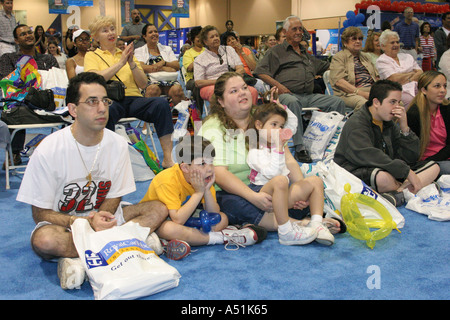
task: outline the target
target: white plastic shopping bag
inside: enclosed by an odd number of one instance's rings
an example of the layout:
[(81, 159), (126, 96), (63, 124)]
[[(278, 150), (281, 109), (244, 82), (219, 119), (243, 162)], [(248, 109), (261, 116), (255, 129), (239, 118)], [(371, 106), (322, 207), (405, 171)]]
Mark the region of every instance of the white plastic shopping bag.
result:
[(174, 109), (178, 111), (178, 116), (177, 121), (174, 126), (174, 131), (172, 135), (172, 139), (173, 141), (177, 141), (182, 137), (186, 135), (188, 131), (187, 129), (189, 120), (190, 119), (189, 106), (191, 105), (191, 101), (187, 100), (183, 101), (182, 101), (175, 106)]
[(152, 248), (146, 244), (145, 240), (149, 233), (150, 228), (141, 227), (138, 223), (130, 222), (104, 231), (94, 232), (87, 219), (76, 219), (72, 225), (72, 231), (75, 246), (85, 268), (96, 300), (135, 299), (157, 293), (178, 286), (180, 275), (176, 269), (157, 256)]
[(68, 84), (68, 79), (67, 75), (66, 70), (54, 67), (49, 70), (38, 70), (41, 75), (41, 89), (50, 89), (53, 91), (55, 104), (57, 109), (65, 107), (65, 103), (66, 91)]
[[(301, 168), (302, 172), (305, 176), (317, 175), (324, 181), (324, 189), (325, 203), (324, 210), (328, 216), (332, 217), (340, 214), (341, 210), (341, 199), (347, 193), (344, 189), (345, 184), (349, 183), (351, 187), (351, 193), (360, 193), (372, 197), (378, 201), (388, 210), (392, 217), (392, 219), (396, 224), (399, 229), (404, 227), (405, 220), (397, 208), (358, 178), (332, 161), (326, 164), (322, 161), (315, 164), (303, 164)], [(367, 207), (361, 209), (361, 214), (368, 219), (380, 219), (380, 216), (377, 211)]]
[(320, 161), (323, 159), (325, 151), (336, 131), (339, 125), (345, 116), (336, 112), (328, 112), (313, 111), (310, 121), (303, 135), (303, 140), (305, 148), (308, 150), (313, 161)]
[(407, 189), (404, 190), (405, 200), (407, 201), (406, 208), (422, 214), (427, 215), (430, 220), (441, 221), (450, 221), (450, 175), (442, 175), (437, 182), (440, 188), (440, 193), (435, 184), (431, 184), (422, 188), (417, 194), (413, 194)]

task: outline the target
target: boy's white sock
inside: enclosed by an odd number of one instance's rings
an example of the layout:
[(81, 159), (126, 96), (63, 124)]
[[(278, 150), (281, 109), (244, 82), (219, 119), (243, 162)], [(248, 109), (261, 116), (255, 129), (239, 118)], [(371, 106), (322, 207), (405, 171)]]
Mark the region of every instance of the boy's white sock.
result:
[(322, 215), (314, 214), (316, 215), (311, 215), (311, 222), (318, 222), (322, 223), (323, 222), (323, 218)]
[(278, 232), (282, 234), (285, 234), (292, 230), (292, 225), (290, 220), (289, 219), (286, 223), (278, 226)]
[(224, 243), (224, 237), (222, 232), (209, 232), (209, 240), (207, 244), (207, 245), (222, 244)]

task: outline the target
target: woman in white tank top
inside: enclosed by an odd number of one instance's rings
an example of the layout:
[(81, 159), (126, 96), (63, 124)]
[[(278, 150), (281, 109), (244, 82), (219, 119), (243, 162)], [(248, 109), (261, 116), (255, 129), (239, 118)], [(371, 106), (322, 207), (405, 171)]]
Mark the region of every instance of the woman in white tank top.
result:
[(86, 53), (90, 47), (90, 35), (89, 31), (82, 30), (81, 29), (74, 32), (73, 36), (73, 40), (74, 44), (77, 48), (78, 53), (71, 58), (67, 60), (66, 64), (66, 68), (67, 74), (69, 80), (78, 74), (84, 71), (84, 57)]

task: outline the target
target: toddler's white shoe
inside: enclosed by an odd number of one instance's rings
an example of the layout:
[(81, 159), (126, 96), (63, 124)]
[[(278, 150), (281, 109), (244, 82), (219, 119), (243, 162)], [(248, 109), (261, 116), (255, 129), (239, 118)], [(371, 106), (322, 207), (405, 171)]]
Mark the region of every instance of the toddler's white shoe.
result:
[(317, 232), (317, 238), (314, 240), (324, 245), (328, 245), (329, 246), (333, 244), (334, 244), (334, 237), (328, 229), (323, 223), (315, 221), (311, 221), (308, 225), (308, 227), (315, 229)]
[(284, 234), (278, 231), (279, 242), (284, 245), (302, 245), (310, 243), (315, 240), (317, 236), (317, 232), (315, 228), (306, 227), (292, 222), (292, 229), (288, 232)]

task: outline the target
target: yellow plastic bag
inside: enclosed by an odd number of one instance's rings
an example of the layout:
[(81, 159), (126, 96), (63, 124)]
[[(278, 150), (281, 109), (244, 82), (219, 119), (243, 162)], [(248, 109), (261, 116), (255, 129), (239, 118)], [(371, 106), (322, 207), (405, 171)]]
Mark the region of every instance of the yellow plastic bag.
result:
[[(353, 238), (366, 241), (367, 246), (373, 249), (377, 240), (383, 239), (389, 235), (394, 228), (398, 231), (396, 223), (392, 220), (392, 216), (389, 212), (380, 202), (373, 198), (362, 194), (350, 193), (351, 187), (348, 183), (344, 186), (344, 190), (348, 193), (341, 198), (341, 209), (343, 218), (347, 226), (347, 230)], [(370, 219), (364, 218), (359, 209), (357, 204), (361, 204), (373, 208), (381, 217), (381, 219)], [(378, 229), (373, 231), (369, 229)]]

